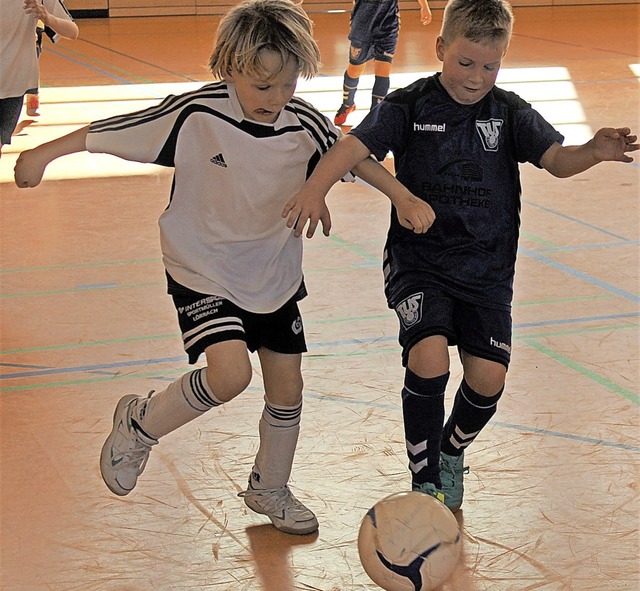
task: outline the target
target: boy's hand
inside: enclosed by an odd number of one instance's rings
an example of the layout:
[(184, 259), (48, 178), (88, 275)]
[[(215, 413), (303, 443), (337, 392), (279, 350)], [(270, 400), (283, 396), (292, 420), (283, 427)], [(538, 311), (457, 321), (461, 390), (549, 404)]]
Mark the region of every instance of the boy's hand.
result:
[(46, 167), (48, 163), (37, 156), (37, 152), (33, 150), (27, 150), (20, 154), (16, 162), (14, 169), (14, 176), (16, 185), (20, 188), (36, 187), (41, 181)]
[(421, 8), (421, 21), (422, 25), (427, 25), (431, 23), (432, 19), (432, 14), (430, 8), (427, 6)]
[(595, 157), (601, 161), (618, 161), (628, 163), (634, 160), (625, 153), (639, 150), (640, 146), (637, 142), (637, 135), (631, 135), (631, 129), (626, 128), (603, 128), (597, 131), (592, 141), (593, 151)]
[(44, 6), (37, 0), (24, 0), (23, 8), (26, 13), (34, 16), (36, 20), (41, 20), (46, 26), (49, 14)]
[(429, 204), (410, 193), (409, 196), (394, 201), (398, 220), (401, 225), (417, 234), (425, 233), (432, 225), (436, 218), (435, 213)]
[(322, 222), (323, 234), (329, 237), (331, 225), (331, 220), (329, 211), (326, 205), (324, 197), (312, 197), (307, 193), (301, 191), (288, 201), (283, 210), (282, 217), (284, 218), (288, 217), (287, 223), (287, 227), (294, 228), (294, 235), (299, 238), (302, 234), (305, 226), (309, 221), (306, 237), (310, 238), (314, 235), (318, 222)]

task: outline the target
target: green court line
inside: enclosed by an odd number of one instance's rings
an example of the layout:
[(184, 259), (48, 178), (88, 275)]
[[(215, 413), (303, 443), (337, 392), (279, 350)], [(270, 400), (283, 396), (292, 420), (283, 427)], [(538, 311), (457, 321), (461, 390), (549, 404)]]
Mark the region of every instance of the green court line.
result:
[[(16, 349), (0, 350), (0, 355), (20, 354), (44, 351), (62, 350), (107, 345), (168, 339), (181, 339), (181, 334), (175, 333), (152, 335), (95, 341), (80, 343), (71, 343)], [(639, 327), (635, 324), (627, 324), (625, 325), (611, 325), (581, 329), (574, 329), (526, 334), (521, 334), (520, 330), (514, 331), (513, 338), (519, 340), (543, 338), (550, 336), (559, 336), (607, 331), (612, 331)], [(305, 325), (309, 326), (378, 319), (387, 318), (385, 314), (355, 317), (346, 317), (314, 321), (305, 321)]]
[(170, 338), (181, 339), (179, 332), (174, 334), (154, 335), (137, 337), (133, 337), (118, 339), (113, 339), (98, 341), (94, 341), (87, 343), (70, 343), (46, 346), (0, 351), (0, 355), (29, 353), (33, 352), (44, 351), (61, 350), (115, 344), (121, 344), (131, 342), (136, 342), (158, 340)]
[(636, 404), (640, 404), (640, 395), (629, 391), (588, 369), (576, 362), (531, 339), (524, 338), (520, 341), (559, 363), (568, 367), (581, 374), (612, 392), (619, 395)]
[(0, 274), (20, 273), (63, 269), (67, 270), (72, 269), (111, 266), (117, 266), (133, 264), (143, 264), (151, 262), (158, 263), (162, 263), (161, 258), (157, 257), (156, 258), (140, 259), (117, 261), (94, 262), (88, 263), (79, 263), (68, 265), (57, 265), (38, 267), (34, 267), (10, 269), (0, 269)]
[(513, 307), (536, 305), (543, 305), (559, 303), (564, 303), (584, 301), (591, 301), (595, 300), (613, 298), (615, 294), (611, 294), (583, 296), (579, 296), (564, 298), (560, 298), (544, 300), (517, 301), (513, 303)]
[(531, 241), (544, 246), (551, 248), (557, 248), (557, 245), (554, 243), (546, 240), (534, 235), (527, 232), (521, 231), (520, 236)]
[(544, 338), (552, 336), (563, 336), (575, 334), (585, 334), (597, 332), (621, 330), (633, 328), (639, 328), (640, 324), (627, 324), (629, 325), (604, 326), (581, 329), (566, 330), (560, 331), (555, 331), (527, 334), (521, 334), (521, 329), (514, 331), (513, 337), (519, 340)]
[(165, 285), (161, 282), (151, 282), (149, 283), (118, 285), (98, 285), (90, 287), (76, 287), (60, 290), (55, 290), (40, 292), (31, 292), (8, 294), (4, 294), (0, 295), (0, 299), (6, 299), (20, 297), (28, 297), (54, 295), (69, 293), (85, 293), (89, 291), (103, 290), (131, 289), (150, 286), (156, 286)]
[(330, 235), (329, 240), (357, 254), (366, 260), (370, 262), (378, 262), (380, 261), (379, 257), (368, 252), (356, 245), (335, 235)]
[[(73, 56), (80, 60), (85, 64), (89, 64), (94, 67), (98, 66), (104, 68), (106, 72), (113, 72), (126, 77), (129, 81), (136, 81), (142, 84), (151, 84), (155, 82), (151, 79), (142, 77), (138, 75), (133, 74), (128, 70), (115, 66), (110, 62), (95, 58), (94, 56), (89, 57), (87, 54), (67, 46), (64, 47), (56, 48), (60, 54), (65, 55), (65, 54)], [(153, 100), (155, 97), (148, 97)], [(158, 97), (159, 99), (164, 97)]]
[(119, 374), (109, 374), (94, 378), (87, 378), (75, 380), (71, 380), (24, 385), (0, 387), (0, 391), (4, 392), (54, 388), (80, 384), (95, 383), (118, 380), (122, 380), (140, 378), (161, 378), (170, 375), (182, 375), (185, 371), (185, 366), (181, 368), (159, 372), (145, 373)]
[[(333, 324), (345, 322), (353, 322), (363, 320), (373, 320), (389, 318), (396, 318), (390, 310), (389, 314), (380, 314), (367, 316), (345, 317), (321, 320), (312, 320), (314, 321), (305, 320), (304, 325), (314, 325)], [(307, 317), (309, 314), (307, 312)]]

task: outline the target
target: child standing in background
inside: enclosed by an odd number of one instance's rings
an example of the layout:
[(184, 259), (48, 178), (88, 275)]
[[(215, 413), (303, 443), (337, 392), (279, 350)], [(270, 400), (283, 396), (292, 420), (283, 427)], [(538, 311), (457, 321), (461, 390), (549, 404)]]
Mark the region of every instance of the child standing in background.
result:
[[(375, 107), (389, 92), (391, 67), (396, 48), (400, 26), (400, 20), (398, 0), (354, 0), (350, 21), (350, 31), (349, 36), (350, 44), (348, 65), (344, 74), (343, 89), (343, 101), (334, 118), (335, 125), (341, 126), (345, 124), (348, 115), (356, 109), (355, 98), (360, 76), (364, 73), (367, 62), (374, 60), (374, 73), (375, 79), (372, 91), (371, 108)], [(421, 13), (420, 17), (423, 25), (429, 24), (433, 18), (427, 0), (418, 0)]]
[(0, 157), (3, 144), (11, 144), (11, 137), (17, 125), (26, 93), (39, 87), (39, 67), (35, 41), (37, 25), (39, 21), (54, 32), (63, 37), (74, 39), (78, 38), (79, 30), (61, 0), (23, 0), (0, 0), (0, 85)]

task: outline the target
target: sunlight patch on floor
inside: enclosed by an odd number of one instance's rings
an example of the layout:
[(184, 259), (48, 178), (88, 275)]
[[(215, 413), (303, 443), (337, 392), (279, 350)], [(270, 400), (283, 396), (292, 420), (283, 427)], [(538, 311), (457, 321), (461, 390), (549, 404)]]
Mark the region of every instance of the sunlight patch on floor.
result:
[[(40, 117), (28, 117), (23, 113), (20, 121), (33, 120), (13, 140), (11, 146), (5, 146), (0, 164), (0, 182), (12, 182), (14, 164), (20, 152), (70, 132), (95, 120), (143, 109), (156, 104), (169, 94), (180, 94), (201, 87), (201, 82), (191, 82), (52, 88), (41, 88)], [(584, 143), (593, 135), (568, 70), (563, 67), (543, 67), (539, 68), (502, 68), (497, 82), (502, 88), (515, 92), (530, 103), (565, 136), (567, 145)], [(45, 180), (139, 175), (158, 172), (159, 166), (128, 162), (108, 155), (83, 153), (66, 156), (52, 163), (46, 171)], [(300, 80), (296, 94), (314, 105), (328, 117), (332, 119), (341, 101), (342, 76), (320, 76), (311, 80)], [(356, 125), (367, 115), (374, 75), (365, 75), (361, 77), (356, 104), (360, 107), (349, 116), (348, 125)], [(428, 76), (434, 72), (392, 73), (392, 90), (405, 86), (420, 78)], [(640, 76), (640, 64), (631, 64), (631, 69)]]

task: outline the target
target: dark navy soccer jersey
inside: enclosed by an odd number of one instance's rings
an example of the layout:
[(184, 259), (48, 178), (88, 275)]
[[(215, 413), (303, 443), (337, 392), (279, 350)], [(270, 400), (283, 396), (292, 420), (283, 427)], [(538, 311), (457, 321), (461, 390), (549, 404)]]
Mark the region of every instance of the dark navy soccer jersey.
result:
[(541, 156), (556, 142), (561, 143), (565, 139), (527, 103), (515, 94), (496, 87), (475, 105), (462, 105), (453, 100), (445, 90), (436, 74), (390, 94), (351, 133), (366, 145), (380, 161), (391, 151), (395, 159), (396, 176), (410, 191), (431, 205), (437, 215), (434, 224), (425, 234), (418, 234), (401, 227), (393, 210), (384, 259), (385, 290), (389, 305), (393, 308), (401, 297), (422, 284), (440, 286), (461, 299), (491, 307), (508, 309), (511, 305), (520, 219), (521, 186), (518, 162), (530, 162), (538, 167)]
[(397, 38), (399, 27), (399, 15), (398, 0), (355, 0), (351, 15), (351, 25), (349, 39), (355, 41), (358, 45), (372, 43), (379, 38)]

